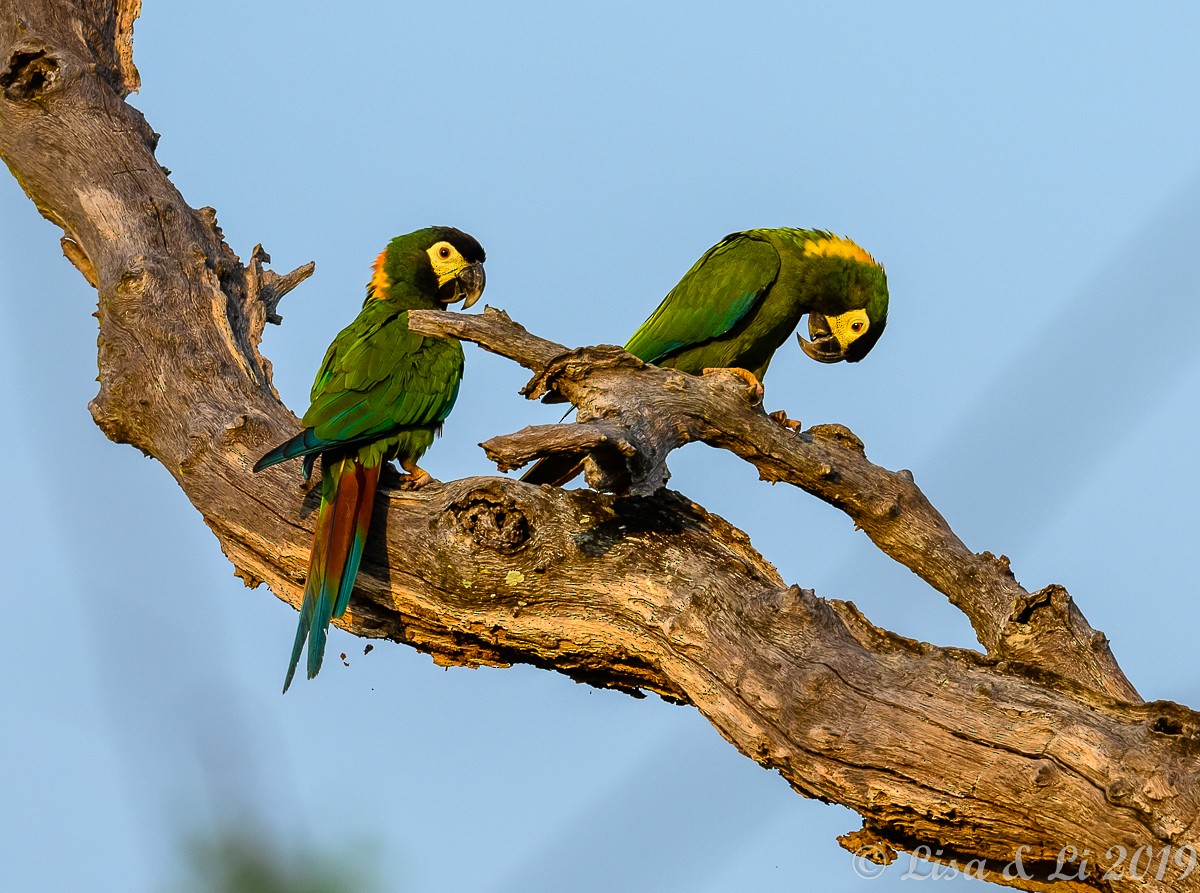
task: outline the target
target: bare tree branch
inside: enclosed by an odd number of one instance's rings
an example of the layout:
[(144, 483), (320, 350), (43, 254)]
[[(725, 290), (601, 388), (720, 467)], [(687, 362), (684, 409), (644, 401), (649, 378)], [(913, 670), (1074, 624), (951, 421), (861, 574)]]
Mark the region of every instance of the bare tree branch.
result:
[[(865, 827), (842, 842), (885, 859), (924, 844), (961, 863), (976, 858), (990, 879), (1028, 889), (1146, 890), (1130, 873), (1056, 881), (1057, 858), (1068, 844), (1101, 855), (1112, 846), (1153, 847), (1155, 856), (1198, 844), (1200, 716), (1175, 703), (1140, 703), (1103, 641), (1059, 586), (1029, 594), (1014, 581), (1004, 559), (967, 550), (906, 474), (871, 465), (858, 438), (838, 425), (792, 434), (749, 405), (741, 380), (725, 375), (694, 377), (646, 366), (615, 347), (566, 351), (493, 312), (477, 317), (414, 313), (413, 326), (476, 341), (535, 370), (529, 397), (555, 389), (580, 407), (582, 425), (539, 427), (489, 441), (489, 453), (508, 466), (554, 451), (590, 452), (590, 479), (619, 495), (529, 486), (504, 478), (470, 478), (409, 493), (384, 485), (376, 516), (387, 521), (371, 540), (345, 628), (356, 634), (410, 643), (446, 665), (531, 663), (586, 682), (693, 704), (740, 752), (781, 774), (798, 792), (857, 809)], [(128, 44), (136, 3), (13, 0), (0, 14), (0, 154), (41, 212), (64, 229), (64, 253), (98, 290), (100, 391), (91, 404), (95, 420), (111, 439), (133, 445), (164, 464), (205, 519), (241, 578), (299, 604), (316, 499), (287, 468), (251, 474), (252, 460), (298, 426), (279, 401), (258, 343), (282, 296), (312, 272), (310, 264), (282, 277), (265, 270), (260, 247), (245, 267), (225, 244), (211, 209), (191, 210), (154, 159), (155, 134), (123, 98), (137, 83)], [(659, 489), (671, 450), (692, 439), (731, 451), (755, 465), (765, 479), (788, 482), (844, 510), (888, 554), (917, 572), (970, 617), (986, 653), (935, 647), (875, 627), (850, 603), (823, 600), (785, 583), (741, 531), (677, 494)], [(1200, 890), (1200, 877), (1174, 858), (1164, 862), (1160, 889)], [(1023, 874), (1002, 873), (1020, 851)]]
[(601, 488), (642, 495), (653, 492), (666, 481), (665, 455), (692, 440), (727, 449), (757, 466), (763, 480), (792, 483), (846, 512), (882, 551), (914, 571), (967, 614), (988, 653), (997, 658), (1030, 663), (1126, 701), (1140, 700), (1111, 654), (1106, 638), (1091, 627), (1062, 587), (1052, 586), (1031, 595), (1014, 580), (1007, 558), (970, 552), (917, 487), (909, 471), (890, 472), (868, 462), (862, 442), (843, 426), (825, 425), (797, 434), (771, 420), (760, 407), (737, 397), (746, 390), (740, 379), (731, 375), (692, 377), (672, 370), (649, 367), (615, 347), (574, 351), (530, 335), (499, 312), (477, 316), (423, 311), (412, 315), (415, 330), (467, 339), (538, 372), (524, 392), (535, 398), (553, 387), (579, 405), (587, 433), (571, 439), (562, 425), (530, 429), (483, 444), (500, 467), (517, 467), (540, 455), (601, 448), (591, 478)]

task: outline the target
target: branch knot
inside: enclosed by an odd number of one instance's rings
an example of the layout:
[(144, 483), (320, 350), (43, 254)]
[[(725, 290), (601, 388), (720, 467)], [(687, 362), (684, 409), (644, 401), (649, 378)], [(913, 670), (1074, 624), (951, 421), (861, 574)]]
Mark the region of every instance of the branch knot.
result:
[(33, 45), (15, 48), (4, 70), (0, 72), (0, 86), (6, 98), (13, 102), (28, 102), (42, 98), (56, 89), (59, 80), (60, 64), (58, 58), (51, 54), (48, 47)]
[(477, 547), (504, 554), (512, 554), (524, 549), (531, 539), (529, 523), (525, 513), (513, 498), (494, 482), (489, 482), (468, 492), (451, 503), (447, 514), (452, 517), (453, 527), (469, 535)]

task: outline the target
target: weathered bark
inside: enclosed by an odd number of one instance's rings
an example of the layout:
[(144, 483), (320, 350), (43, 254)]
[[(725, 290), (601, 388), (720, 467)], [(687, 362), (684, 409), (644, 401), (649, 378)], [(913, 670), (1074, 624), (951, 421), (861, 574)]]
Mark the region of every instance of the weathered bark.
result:
[(423, 312), (413, 316), (416, 330), (468, 339), (540, 373), (524, 390), (533, 399), (554, 387), (580, 405), (582, 425), (537, 427), (486, 442), (484, 447), (501, 468), (515, 467), (549, 452), (592, 450), (589, 480), (600, 489), (645, 496), (665, 484), (667, 452), (695, 439), (731, 451), (757, 466), (763, 480), (795, 484), (846, 512), (885, 553), (914, 571), (946, 596), (969, 617), (981, 642), (993, 657), (1027, 662), (1123, 700), (1140, 700), (1116, 663), (1104, 635), (1092, 629), (1064, 589), (1054, 585), (1031, 595), (1015, 581), (1006, 558), (970, 552), (919, 490), (910, 471), (891, 472), (867, 462), (863, 443), (843, 426), (825, 425), (797, 434), (769, 419), (761, 409), (737, 398), (739, 377), (722, 375), (722, 383), (646, 366), (617, 348), (591, 348), (570, 353), (565, 347), (532, 336), (499, 315), (479, 317)]
[[(782, 774), (799, 792), (857, 809), (865, 826), (843, 842), (884, 857), (925, 844), (943, 861), (985, 859), (990, 878), (1030, 889), (1200, 889), (1200, 872), (1186, 873), (1187, 860), (1165, 859), (1162, 880), (1147, 884), (1120, 865), (1116, 877), (1052, 881), (1059, 853), (1071, 845), (1101, 866), (1110, 847), (1153, 847), (1152, 877), (1162, 855), (1198, 843), (1200, 716), (1173, 703), (1141, 703), (1106, 646), (1060, 586), (1029, 594), (1014, 581), (1003, 558), (968, 551), (906, 474), (869, 464), (859, 440), (838, 425), (792, 434), (749, 404), (741, 380), (720, 374), (696, 378), (646, 366), (613, 347), (571, 351), (528, 334), (498, 313), (476, 317), (423, 313), (412, 325), (476, 341), (535, 370), (529, 397), (553, 387), (581, 407), (582, 425), (548, 426), (490, 440), (486, 448), (504, 466), (553, 451), (588, 452), (590, 481), (623, 495), (528, 486), (505, 478), (471, 478), (406, 493), (384, 485), (377, 511), (383, 534), (372, 538), (345, 628), (359, 635), (407, 642), (448, 665), (532, 663), (590, 683), (694, 704), (742, 753)], [(297, 487), (294, 468), (251, 474), (252, 460), (296, 428), (296, 419), (279, 401), (258, 342), (281, 297), (311, 273), (311, 265), (282, 277), (263, 270), (261, 248), (243, 265), (224, 242), (211, 210), (189, 208), (153, 157), (155, 134), (123, 97), (138, 83), (129, 48), (137, 3), (11, 0), (0, 14), (0, 153), (40, 211), (64, 229), (64, 253), (99, 291), (101, 387), (91, 410), (107, 436), (151, 454), (167, 468), (211, 527), (238, 574), (251, 586), (265, 580), (280, 598), (299, 604), (316, 496)], [(918, 573), (971, 618), (984, 652), (933, 647), (872, 626), (855, 608), (785, 584), (740, 530), (660, 485), (669, 451), (690, 440), (702, 440), (753, 462), (765, 479), (790, 482), (846, 511), (886, 553)], [(1026, 879), (996, 873), (1022, 848)]]

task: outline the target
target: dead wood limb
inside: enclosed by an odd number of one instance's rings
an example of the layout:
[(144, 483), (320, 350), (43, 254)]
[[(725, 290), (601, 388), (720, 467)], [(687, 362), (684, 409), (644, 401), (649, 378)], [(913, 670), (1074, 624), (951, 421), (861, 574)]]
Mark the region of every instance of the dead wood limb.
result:
[[(1154, 857), (1196, 844), (1200, 811), (1200, 716), (1173, 703), (1139, 703), (1102, 642), (1060, 588), (1028, 593), (1013, 580), (1004, 561), (966, 549), (906, 474), (872, 466), (854, 435), (835, 425), (792, 434), (748, 404), (741, 382), (721, 374), (696, 378), (643, 365), (614, 347), (573, 351), (523, 332), (495, 312), (477, 318), (442, 314), (415, 323), (473, 339), (537, 371), (530, 394), (553, 387), (581, 406), (582, 434), (554, 430), (491, 442), (497, 456), (514, 464), (545, 451), (617, 445), (598, 451), (598, 470), (625, 461), (630, 497), (529, 486), (503, 478), (466, 478), (412, 493), (384, 487), (377, 512), (386, 522), (370, 542), (346, 627), (355, 634), (410, 643), (447, 665), (531, 663), (595, 685), (652, 693), (695, 706), (741, 753), (780, 773), (797, 791), (856, 809), (866, 826), (849, 844), (910, 851), (923, 843), (960, 862), (979, 858), (992, 879), (1031, 889), (1145, 890), (1133, 875), (1053, 881), (1058, 854), (1067, 846), (1092, 850), (1100, 867), (1108, 847), (1153, 847)], [(100, 390), (91, 407), (108, 437), (137, 447), (164, 464), (205, 519), (239, 575), (251, 586), (266, 581), (280, 598), (299, 603), (314, 506), (291, 467), (251, 474), (253, 459), (296, 428), (296, 418), (277, 400), (258, 343), (281, 295), (312, 270), (273, 279), (256, 251), (247, 269), (225, 243), (211, 211), (190, 209), (153, 157), (155, 134), (123, 97), (137, 82), (126, 42), (137, 3), (14, 0), (0, 12), (0, 154), (43, 214), (63, 228), (69, 258), (98, 288)], [(737, 528), (655, 483), (672, 448), (697, 439), (750, 460), (768, 480), (787, 481), (845, 510), (889, 554), (918, 571), (971, 617), (988, 654), (914, 642), (872, 625), (849, 603), (824, 600), (786, 583)], [(1200, 890), (1200, 877), (1168, 859), (1160, 889)], [(997, 875), (1021, 848), (1027, 878)]]
[[(502, 313), (490, 309), (480, 316), (427, 312), (412, 315), (416, 330), (463, 338), (520, 363), (537, 373), (523, 392), (532, 399), (557, 389), (580, 408), (580, 418), (596, 429), (601, 421), (607, 442), (623, 444), (621, 450), (597, 450), (590, 482), (603, 488), (644, 496), (666, 482), (666, 455), (690, 440), (732, 451), (757, 467), (763, 480), (787, 482), (801, 488), (847, 513), (881, 550), (925, 579), (969, 617), (985, 649), (996, 658), (1026, 662), (1128, 702), (1140, 699), (1117, 664), (1102, 633), (1093, 630), (1064, 589), (1055, 585), (1031, 594), (1013, 578), (1007, 558), (969, 551), (919, 489), (909, 471), (892, 472), (868, 462), (862, 442), (842, 425), (820, 425), (798, 434), (784, 428), (747, 400), (743, 382), (734, 375), (687, 376), (674, 370), (648, 367), (615, 347), (572, 350), (530, 335)], [(560, 451), (579, 452), (579, 443), (564, 443), (559, 426), (546, 426), (487, 441), (484, 449), (503, 467), (517, 467), (534, 458)]]

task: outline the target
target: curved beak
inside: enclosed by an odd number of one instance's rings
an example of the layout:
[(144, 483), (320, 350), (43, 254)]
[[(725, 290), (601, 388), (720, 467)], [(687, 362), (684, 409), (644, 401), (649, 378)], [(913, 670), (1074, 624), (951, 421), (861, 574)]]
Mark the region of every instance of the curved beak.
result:
[(464, 309), (469, 308), (478, 301), (483, 292), (485, 284), (485, 276), (482, 263), (475, 263), (464, 266), (457, 271), (439, 289), (447, 296), (439, 298), (444, 303), (449, 305), (462, 299)]
[(824, 314), (814, 311), (809, 314), (808, 327), (811, 341), (807, 340), (797, 331), (797, 338), (798, 342), (805, 354), (816, 361), (824, 363), (836, 363), (845, 359), (845, 350), (834, 335)]

